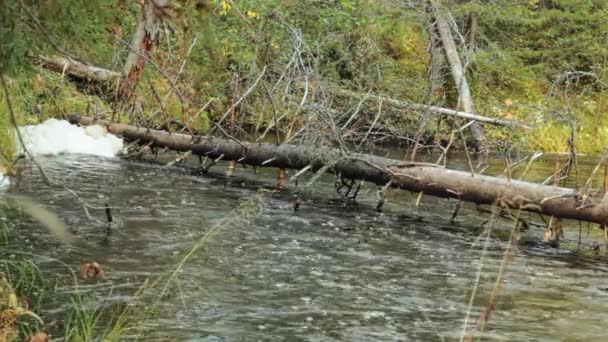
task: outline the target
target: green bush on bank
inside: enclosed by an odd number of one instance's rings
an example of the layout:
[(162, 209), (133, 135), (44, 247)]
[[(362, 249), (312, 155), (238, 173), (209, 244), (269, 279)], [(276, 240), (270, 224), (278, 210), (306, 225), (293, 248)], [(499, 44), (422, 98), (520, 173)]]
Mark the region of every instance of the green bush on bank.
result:
[[(425, 103), (429, 101), (428, 82), (430, 61), (428, 15), (422, 4), (413, 6), (393, 1), (334, 0), (330, 1), (245, 0), (241, 1), (206, 0), (195, 2), (173, 2), (172, 21), (162, 28), (154, 67), (148, 66), (136, 92), (144, 117), (159, 124), (168, 117), (187, 123), (203, 133), (238, 99), (266, 65), (265, 85), (272, 87), (292, 58), (297, 38), (302, 40), (301, 60), (316, 71), (311, 80), (322, 81), (364, 93), (370, 91), (399, 99)], [(486, 126), (491, 144), (507, 140), (522, 148), (558, 152), (569, 150), (567, 141), (574, 128), (578, 152), (600, 153), (608, 140), (605, 97), (608, 54), (605, 43), (608, 38), (607, 7), (604, 1), (590, 0), (513, 0), (500, 2), (458, 1), (445, 2), (458, 26), (457, 42), (469, 48), (466, 60), (478, 112), (485, 115), (522, 121), (534, 127), (534, 134)], [(135, 2), (100, 0), (84, 3), (72, 0), (66, 2), (15, 3), (3, 9), (2, 68), (11, 79), (11, 87), (21, 124), (33, 123), (70, 112), (101, 112), (109, 109), (106, 97), (101, 98), (85, 84), (74, 85), (70, 80), (32, 65), (30, 56), (40, 53), (57, 54), (57, 46), (94, 65), (119, 70), (128, 52), (127, 45), (139, 17), (139, 5)], [(244, 121), (258, 126), (270, 124), (272, 109), (263, 90), (258, 87), (238, 110)], [(434, 103), (454, 107), (457, 99), (449, 69), (443, 67), (443, 88), (430, 96)], [(381, 117), (381, 124), (412, 132), (417, 129), (418, 115), (404, 112)], [(274, 103), (278, 112), (291, 112), (293, 106), (286, 100), (298, 102), (303, 93), (291, 89), (288, 98), (277, 95)], [(338, 111), (345, 111), (353, 103), (338, 99), (332, 103)], [(184, 65), (183, 71), (174, 86), (157, 68), (174, 77)], [(159, 116), (157, 99), (151, 90), (152, 86), (161, 99), (165, 113)], [(575, 71), (596, 75), (570, 78), (564, 76)], [(366, 111), (368, 117), (374, 118), (376, 106), (372, 104)], [(2, 120), (0, 127), (5, 132), (7, 123)], [(297, 81), (302, 82), (302, 69), (299, 73)], [(185, 99), (182, 105), (177, 92)], [(209, 100), (211, 105), (201, 111)]]

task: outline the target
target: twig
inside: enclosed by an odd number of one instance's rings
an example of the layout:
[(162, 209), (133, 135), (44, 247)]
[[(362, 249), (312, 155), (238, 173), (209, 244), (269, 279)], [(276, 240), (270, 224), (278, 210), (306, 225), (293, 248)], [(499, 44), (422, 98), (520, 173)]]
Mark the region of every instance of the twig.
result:
[(337, 163), (342, 159), (338, 159), (333, 162), (325, 164), (325, 165), (318, 170), (317, 171), (313, 177), (304, 185), (304, 188), (311, 186), (318, 178), (326, 172)]
[(298, 178), (300, 176), (312, 168), (312, 164), (310, 164), (308, 165), (299, 171), (291, 177), (289, 178), (290, 182), (292, 182)]
[[(240, 98), (234, 103), (232, 105), (215, 124), (215, 127), (221, 129), (219, 126), (226, 118), (231, 112), (231, 111), (239, 105), (253, 90), (261, 79), (265, 73), (267, 69), (267, 68), (266, 64), (262, 70), (262, 71), (254, 82)], [(209, 133), (210, 134), (212, 133), (214, 129), (212, 128)]]
[(185, 57), (175, 78), (174, 80), (175, 84), (179, 79), (184, 70), (185, 66), (190, 55), (193, 49), (197, 42), (198, 38), (199, 37), (195, 37), (193, 40), (193, 41), (189, 47)]
[(204, 165), (202, 168), (202, 173), (204, 174), (208, 173), (209, 169), (213, 166), (224, 157), (224, 154), (222, 154), (215, 159), (211, 161), (208, 165)]
[(342, 131), (347, 127), (356, 116), (359, 112), (363, 103), (366, 101), (369, 96), (371, 92), (371, 88), (366, 95), (360, 100), (355, 110), (352, 115), (351, 115), (347, 121), (341, 128)]
[(381, 99), (379, 102), (378, 111), (371, 126), (370, 127), (363, 138), (358, 145), (358, 147), (361, 147), (363, 143), (368, 137), (370, 133), (373, 129), (377, 122), (382, 112), (382, 106), (383, 102)]
[(479, 263), (470, 297), (469, 298), (468, 306), (463, 325), (462, 333), (461, 337), (459, 341), (463, 342), (465, 338), (468, 334), (467, 333), (469, 321), (477, 291), (478, 290), (482, 272), (486, 257), (490, 239), (491, 233), (495, 220), (495, 215), (493, 211), (490, 223), (484, 231), (486, 234), (481, 256), (480, 255)]
[[(504, 254), (499, 270), (494, 287), (488, 300), (488, 303), (478, 322), (478, 331), (483, 334), (485, 327), (496, 307), (496, 301), (500, 290), (502, 286), (507, 265), (512, 256), (512, 252), (513, 246), (518, 239), (519, 225), (519, 221), (515, 219), (511, 234), (511, 235)], [(473, 334), (466, 336), (472, 340)], [(516, 217), (520, 216), (518, 211)]]
[[(158, 94), (151, 81), (149, 80), (148, 79), (148, 84), (152, 92), (155, 99), (159, 105), (167, 126), (167, 131), (171, 132), (169, 119), (168, 119), (166, 110), (165, 109), (163, 103)], [(191, 131), (191, 135), (193, 135)]]
[(263, 166), (276, 160), (278, 158), (274, 157), (272, 158), (271, 158), (262, 162), (261, 165)]
[[(476, 176), (475, 168), (474, 167), (466, 145), (466, 140), (462, 129), (459, 129), (459, 130), (464, 148), (464, 152), (467, 159), (468, 164), (471, 174), (472, 178)], [(472, 123), (474, 123), (474, 121), (470, 121), (466, 126)]]
[(277, 110), (271, 95), (264, 82), (262, 82), (262, 86), (265, 91), (265, 93), (271, 105), (274, 123), (275, 131), (276, 144), (278, 147), (281, 143), (280, 138), (280, 130), (278, 125)]
[(529, 160), (526, 166), (519, 179), (522, 180), (525, 176), (529, 170), (532, 163), (537, 159), (543, 155), (543, 153), (541, 152), (535, 152), (534, 154)]
[(44, 171), (42, 167), (33, 156), (27, 148), (20, 130), (17, 123), (11, 100), (9, 95), (8, 88), (5, 78), (4, 73), (0, 71), (0, 81), (6, 97), (11, 123), (16, 132), (19, 142), (24, 152), (32, 161), (39, 171), (45, 183), (49, 186), (53, 186), (53, 184), (49, 178)]

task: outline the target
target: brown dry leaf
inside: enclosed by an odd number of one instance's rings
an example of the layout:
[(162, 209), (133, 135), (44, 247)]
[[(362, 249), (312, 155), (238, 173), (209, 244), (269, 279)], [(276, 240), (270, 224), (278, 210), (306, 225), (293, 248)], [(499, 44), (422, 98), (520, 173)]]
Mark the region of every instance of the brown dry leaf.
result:
[(85, 263), (80, 265), (80, 277), (83, 279), (87, 280), (91, 279), (91, 280), (104, 278), (105, 274), (105, 273), (99, 263), (95, 262), (90, 262), (92, 263)]
[(37, 89), (44, 89), (45, 85), (44, 77), (39, 73), (36, 76), (36, 81), (35, 85)]
[(34, 335), (30, 336), (27, 341), (30, 342), (50, 342), (50, 338), (49, 335), (43, 332), (39, 332)]
[(287, 186), (288, 181), (287, 174), (286, 170), (284, 168), (280, 168), (279, 171), (278, 182), (277, 187), (276, 187), (278, 191), (280, 191), (284, 190)]
[(15, 339), (16, 332), (12, 329), (6, 327), (2, 329), (0, 329), (0, 341), (11, 341)]
[(507, 98), (504, 103), (505, 103), (506, 106), (512, 106), (513, 104), (513, 100), (509, 98)]
[(552, 239), (553, 235), (552, 231), (548, 229), (544, 232), (544, 241), (550, 241)]

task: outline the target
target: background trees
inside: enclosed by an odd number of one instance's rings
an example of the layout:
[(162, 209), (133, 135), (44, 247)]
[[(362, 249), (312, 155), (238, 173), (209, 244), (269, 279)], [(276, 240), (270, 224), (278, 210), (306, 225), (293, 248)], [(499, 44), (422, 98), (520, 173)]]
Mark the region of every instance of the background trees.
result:
[[(278, 118), (280, 134), (291, 136), (307, 123), (315, 134), (305, 130), (294, 139), (329, 141), (367, 136), (367, 140), (393, 135), (412, 140), (425, 113), (393, 108), (365, 97), (366, 93), (384, 95), (396, 99), (456, 108), (459, 99), (443, 54), (428, 29), (433, 17), (424, 1), (306, 0), (170, 1), (165, 21), (159, 25), (158, 46), (141, 76), (123, 121), (204, 132), (228, 112), (221, 124), (233, 134), (261, 138), (257, 132), (274, 124), (273, 112)], [(561, 152), (569, 150), (568, 139), (573, 135), (579, 152), (600, 152), (608, 142), (608, 128), (602, 119), (606, 109), (606, 52), (608, 6), (602, 1), (443, 1), (478, 113), (493, 117), (518, 120), (534, 126), (534, 135), (503, 128), (485, 127), (488, 141), (493, 149), (510, 146)], [(111, 111), (116, 85), (72, 81), (64, 75), (39, 68), (36, 55), (62, 56), (114, 71), (123, 71), (141, 14), (139, 1), (112, 0), (80, 1), (13, 1), (5, 2), (2, 11), (2, 68), (18, 98), (16, 102), (22, 123), (34, 123), (48, 116), (58, 116), (73, 112), (103, 113)], [(421, 132), (427, 142), (443, 140), (454, 120), (431, 115)], [(337, 87), (362, 94), (357, 98), (341, 96), (330, 90)], [(264, 71), (261, 80), (245, 98), (241, 98)], [(320, 127), (332, 127), (319, 138)]]

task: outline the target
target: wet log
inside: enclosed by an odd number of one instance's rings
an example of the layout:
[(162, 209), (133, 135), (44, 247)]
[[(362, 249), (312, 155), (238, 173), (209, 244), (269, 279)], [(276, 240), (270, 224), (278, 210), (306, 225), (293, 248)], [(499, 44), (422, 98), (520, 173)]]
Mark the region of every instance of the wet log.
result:
[(396, 161), (390, 159), (362, 154), (352, 154), (344, 157), (339, 150), (315, 146), (298, 146), (290, 144), (279, 145), (264, 143), (241, 142), (234, 140), (203, 136), (193, 136), (185, 134), (172, 133), (101, 120), (96, 120), (90, 117), (78, 116), (71, 116), (69, 119), (72, 124), (88, 125), (97, 124), (105, 126), (108, 132), (118, 135), (129, 141), (137, 141), (141, 146), (151, 143), (155, 146), (181, 152), (191, 151), (196, 155), (207, 156), (212, 159), (220, 158), (225, 161), (236, 160), (240, 163), (251, 165), (295, 169), (302, 169), (311, 165), (310, 170), (315, 172), (328, 164), (333, 164), (333, 169), (344, 177), (351, 179), (363, 179), (379, 184), (385, 184), (391, 179), (385, 168)]
[(126, 140), (135, 141), (142, 145), (152, 145), (183, 152), (190, 151), (194, 154), (227, 160), (235, 160), (248, 165), (277, 167), (301, 170), (305, 168), (315, 172), (327, 165), (331, 165), (328, 171), (349, 179), (365, 180), (380, 185), (386, 185), (390, 180), (392, 187), (444, 198), (453, 198), (477, 204), (498, 205), (540, 213), (557, 217), (604, 224), (608, 223), (608, 202), (582, 203), (583, 196), (573, 189), (543, 185), (534, 183), (481, 175), (473, 175), (467, 172), (447, 169), (433, 164), (401, 161), (365, 154), (354, 153), (346, 155), (339, 150), (320, 146), (300, 146), (288, 144), (277, 145), (265, 143), (252, 143), (220, 138), (172, 133), (105, 121), (76, 115), (69, 118), (71, 123), (83, 125), (99, 124), (105, 126), (109, 132), (123, 136)]

